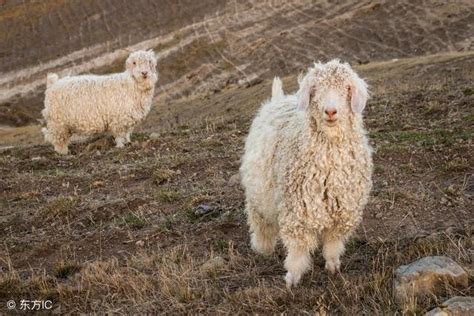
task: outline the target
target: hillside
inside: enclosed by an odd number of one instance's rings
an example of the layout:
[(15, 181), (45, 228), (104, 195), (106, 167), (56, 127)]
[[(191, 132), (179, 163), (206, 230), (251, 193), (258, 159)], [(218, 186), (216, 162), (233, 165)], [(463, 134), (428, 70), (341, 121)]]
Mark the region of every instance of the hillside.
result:
[[(316, 5), (309, 1), (65, 1), (0, 2), (0, 92), (0, 240), (0, 313), (6, 312), (4, 301), (23, 299), (52, 299), (54, 313), (267, 314), (343, 314), (362, 315), (423, 314), (454, 295), (474, 296), (474, 216), (474, 92), (473, 1), (354, 1), (322, 2)], [(237, 176), (246, 135), (260, 103), (269, 97), (273, 75), (282, 75), (285, 93), (293, 93), (297, 87), (297, 75), (314, 60), (334, 57), (346, 58), (370, 85), (371, 97), (367, 105), (364, 120), (374, 152), (374, 187), (362, 221), (342, 260), (342, 273), (328, 276), (319, 250), (314, 255), (314, 265), (299, 287), (287, 290), (283, 279), (285, 250), (281, 244), (270, 258), (257, 255), (250, 250), (243, 195)], [(111, 136), (104, 135), (72, 144), (70, 156), (59, 156), (43, 140), (38, 121), (46, 72), (57, 70), (60, 74), (119, 71), (130, 49), (154, 47), (159, 57), (160, 78), (152, 111), (132, 136), (132, 144), (122, 149), (115, 148)], [(393, 272), (397, 267), (427, 255), (446, 255), (457, 261), (470, 275), (469, 287), (463, 290), (447, 287), (445, 293), (402, 305), (393, 300)], [(51, 34), (50, 45), (44, 45), (40, 34)]]
[[(7, 273), (0, 284), (0, 297), (9, 298), (25, 293), (51, 298), (61, 306), (61, 311), (173, 312), (288, 312), (313, 311), (316, 306), (336, 312), (369, 313), (395, 312), (401, 308), (391, 300), (391, 272), (399, 265), (423, 255), (448, 254), (472, 271), (473, 191), (473, 95), (471, 80), (474, 70), (473, 53), (451, 53), (363, 65), (357, 68), (371, 83), (373, 97), (368, 106), (366, 122), (375, 152), (374, 190), (362, 224), (343, 259), (343, 274), (333, 279), (324, 272), (322, 258), (317, 253), (313, 272), (306, 276), (301, 287), (287, 292), (282, 278), (284, 250), (280, 246), (277, 255), (270, 258), (258, 257), (249, 250), (247, 229), (243, 212), (243, 194), (239, 186), (228, 182), (238, 169), (243, 143), (250, 121), (260, 102), (269, 96), (270, 81), (247, 88), (231, 89), (211, 96), (158, 104), (133, 139), (133, 144), (123, 150), (115, 149), (110, 137), (72, 146), (72, 156), (56, 156), (48, 145), (24, 145), (3, 151), (0, 163), (2, 196), (0, 230), (4, 244), (2, 269)], [(212, 274), (203, 273), (201, 265), (217, 255), (225, 260), (225, 264)], [(407, 310), (422, 312), (443, 299), (439, 297), (416, 303)], [(291, 76), (284, 79), (285, 90), (292, 91), (296, 86), (296, 78)], [(213, 206), (213, 211), (204, 215), (196, 214), (196, 208), (202, 204)], [(31, 142), (38, 132), (29, 130), (18, 137)], [(464, 294), (474, 294), (471, 287)]]
[(183, 0), (175, 2), (146, 0), (136, 1), (69, 1), (55, 0), (47, 2), (36, 0), (27, 5), (20, 2), (8, 2), (0, 12), (0, 124), (16, 126), (35, 123), (41, 109), (46, 72), (57, 72), (61, 75), (85, 73), (99, 73), (122, 70), (124, 61), (129, 51), (141, 48), (154, 48), (159, 56), (160, 79), (157, 99), (174, 100), (181, 97), (198, 94), (212, 94), (227, 87), (274, 76), (291, 74), (306, 68), (310, 61), (338, 57), (355, 64), (451, 51), (467, 51), (473, 49), (474, 27), (474, 2), (462, 0), (455, 3), (440, 1), (361, 1), (317, 2), (307, 0), (287, 1), (235, 1), (226, 5), (227, 1), (197, 1)]

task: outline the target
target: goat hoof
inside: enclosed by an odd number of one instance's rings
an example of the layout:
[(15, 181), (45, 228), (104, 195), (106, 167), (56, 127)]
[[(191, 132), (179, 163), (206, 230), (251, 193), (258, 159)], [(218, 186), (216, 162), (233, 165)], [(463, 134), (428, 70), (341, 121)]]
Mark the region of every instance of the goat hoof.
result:
[(296, 286), (299, 282), (301, 277), (299, 276), (297, 276), (290, 272), (287, 272), (287, 273), (284, 278), (285, 279), (287, 288), (291, 288), (292, 286)]
[(335, 274), (336, 272), (340, 272), (340, 261), (338, 260), (328, 260), (325, 265), (325, 269), (331, 273), (331, 274)]

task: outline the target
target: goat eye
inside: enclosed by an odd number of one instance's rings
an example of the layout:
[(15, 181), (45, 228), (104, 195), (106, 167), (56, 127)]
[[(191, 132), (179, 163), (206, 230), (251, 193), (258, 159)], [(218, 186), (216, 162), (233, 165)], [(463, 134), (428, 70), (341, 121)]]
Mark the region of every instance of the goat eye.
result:
[(136, 65), (136, 62), (134, 60), (133, 65)]

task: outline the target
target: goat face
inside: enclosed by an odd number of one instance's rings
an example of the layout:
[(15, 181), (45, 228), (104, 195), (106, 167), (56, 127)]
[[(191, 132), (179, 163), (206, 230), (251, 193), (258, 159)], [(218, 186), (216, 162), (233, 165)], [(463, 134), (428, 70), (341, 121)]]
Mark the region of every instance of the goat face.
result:
[(344, 127), (343, 125), (349, 124), (350, 116), (355, 115), (359, 115), (364, 109), (367, 99), (367, 86), (363, 80), (358, 77), (348, 64), (340, 63), (337, 59), (324, 64), (315, 64), (300, 82), (300, 88), (297, 94), (297, 105), (298, 109), (306, 111), (316, 123), (316, 127), (326, 130), (336, 127)]
[(133, 53), (127, 58), (126, 65), (127, 70), (135, 81), (139, 84), (148, 87), (153, 87), (156, 82), (158, 78), (158, 74), (156, 69), (157, 63), (155, 53), (151, 50), (147, 51), (138, 51)]

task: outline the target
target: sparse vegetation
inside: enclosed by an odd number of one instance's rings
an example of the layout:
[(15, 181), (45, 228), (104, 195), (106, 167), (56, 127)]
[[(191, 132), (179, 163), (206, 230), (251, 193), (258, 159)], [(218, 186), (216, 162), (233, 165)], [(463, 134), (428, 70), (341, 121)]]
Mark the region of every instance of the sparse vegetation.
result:
[(160, 185), (167, 182), (168, 181), (172, 178), (175, 173), (174, 171), (167, 169), (158, 169), (153, 172), (153, 181), (156, 185)]
[(48, 202), (46, 206), (41, 210), (41, 216), (44, 216), (48, 218), (53, 217), (69, 216), (74, 213), (79, 204), (79, 198), (72, 196), (60, 196)]
[(181, 196), (179, 192), (177, 191), (164, 188), (160, 188), (162, 189), (158, 189), (155, 193), (155, 199), (156, 199), (162, 202), (170, 203), (175, 202), (179, 200)]
[[(287, 313), (316, 312), (364, 314), (422, 313), (432, 308), (454, 293), (458, 295), (473, 295), (472, 287), (460, 292), (449, 288), (445, 296), (435, 296), (400, 306), (392, 297), (392, 272), (398, 266), (425, 255), (448, 255), (466, 268), (471, 264), (472, 234), (469, 211), (472, 205), (469, 183), (472, 161), (472, 131), (465, 120), (451, 120), (471, 112), (468, 104), (459, 105), (454, 116), (440, 116), (435, 112), (417, 111), (401, 117), (397, 124), (386, 124), (385, 118), (400, 113), (399, 105), (381, 110), (368, 104), (367, 128), (376, 149), (375, 162), (374, 191), (359, 231), (348, 243), (341, 274), (331, 277), (324, 272), (324, 261), (319, 254), (315, 255), (313, 269), (296, 289), (287, 290), (282, 279), (284, 252), (281, 245), (273, 257), (261, 257), (250, 251), (241, 187), (228, 185), (229, 178), (238, 172), (239, 160), (246, 131), (259, 101), (268, 95), (269, 87), (267, 83), (240, 90), (229, 91), (214, 97), (227, 106), (230, 99), (243, 100), (233, 106), (239, 108), (242, 115), (236, 118), (233, 113), (213, 116), (204, 113), (189, 120), (184, 133), (172, 127), (160, 130), (160, 138), (140, 137), (120, 152), (109, 146), (100, 149), (101, 154), (86, 150), (87, 142), (70, 146), (75, 155), (57, 158), (47, 146), (5, 149), (0, 160), (0, 170), (8, 170), (0, 182), (4, 189), (1, 204), (4, 210), (0, 227), (12, 264), (0, 263), (5, 272), (0, 278), (0, 298), (8, 300), (26, 292), (35, 297), (52, 297), (63, 311), (151, 313)], [(226, 266), (211, 274), (202, 273), (201, 266), (213, 256), (224, 257)], [(388, 98), (383, 81), (372, 81), (373, 94)], [(175, 106), (174, 111), (181, 113), (197, 106), (195, 99)], [(202, 215), (195, 213), (200, 204), (212, 205), (216, 210)], [(296, 78), (286, 78), (285, 86), (295, 87)], [(44, 258), (43, 265), (31, 258)], [(391, 83), (401, 80), (392, 74)], [(219, 102), (211, 112), (222, 108)], [(142, 129), (136, 135), (149, 135)], [(458, 73), (458, 81), (467, 79)], [(145, 130), (154, 126), (145, 122)], [(435, 128), (426, 127), (428, 120)], [(148, 120), (156, 120), (156, 112)], [(31, 234), (35, 236), (34, 240), (26, 238)], [(422, 90), (427, 96), (431, 90)]]
[[(250, 255), (245, 248), (238, 250), (231, 241), (214, 251), (193, 249), (188, 246), (175, 246), (163, 252), (142, 252), (128, 258), (122, 263), (114, 258), (87, 263), (82, 270), (77, 270), (75, 265), (60, 263), (60, 273), (55, 270), (53, 275), (32, 275), (25, 279), (14, 273), (3, 275), (0, 284), (0, 293), (11, 298), (25, 290), (31, 295), (59, 297), (62, 308), (86, 308), (91, 311), (112, 310), (119, 300), (122, 304), (121, 311), (126, 313), (134, 311), (145, 312), (156, 312), (215, 311), (215, 305), (219, 310), (240, 313), (297, 313), (302, 310), (338, 313), (384, 314), (399, 310), (404, 313), (419, 314), (442, 301), (446, 296), (463, 294), (448, 286), (444, 297), (428, 297), (422, 301), (413, 301), (399, 308), (391, 293), (392, 271), (400, 264), (427, 255), (446, 254), (464, 263), (470, 262), (466, 251), (471, 245), (466, 235), (444, 233), (413, 239), (404, 239), (387, 242), (369, 242), (362, 240), (351, 242), (347, 252), (343, 274), (333, 277), (323, 271), (324, 261), (316, 256), (312, 273), (304, 278), (302, 286), (288, 291), (281, 277), (282, 269), (278, 268), (283, 249), (279, 249), (278, 256), (266, 258)], [(217, 254), (225, 259), (225, 265), (209, 274), (202, 269), (204, 263)], [(99, 304), (96, 297), (102, 297)], [(84, 298), (80, 302), (75, 297)], [(269, 269), (275, 273), (266, 273)]]
[(456, 131), (439, 129), (427, 131), (396, 131), (385, 133), (382, 135), (372, 132), (371, 137), (375, 139), (390, 139), (392, 143), (399, 145), (403, 144), (410, 146), (422, 146), (426, 147), (437, 146), (450, 146), (458, 142), (466, 141), (472, 137), (474, 130), (469, 128)]
[[(0, 24), (7, 22), (18, 26), (18, 33), (0, 27), (4, 47), (12, 47), (2, 61), (8, 72), (16, 66), (29, 71), (76, 50), (93, 44), (95, 48), (65, 59), (51, 71), (61, 71), (72, 65), (81, 72), (106, 73), (123, 68), (123, 58), (95, 58), (146, 38), (157, 30), (166, 37), (170, 29), (187, 27), (155, 43), (164, 57), (159, 62), (160, 82), (153, 110), (133, 135), (131, 145), (115, 150), (111, 136), (72, 144), (70, 156), (57, 156), (43, 141), (39, 126), (35, 124), (43, 105), (44, 69), (1, 84), (0, 90), (10, 93), (13, 87), (37, 86), (25, 97), (16, 96), (0, 106), (0, 123), (22, 127), (0, 127), (0, 313), (8, 314), (4, 302), (13, 299), (52, 299), (54, 312), (66, 313), (163, 314), (217, 314), (422, 315), (453, 295), (474, 296), (472, 279), (473, 219), (473, 133), (472, 78), (474, 53), (465, 48), (469, 5), (458, 12), (455, 4), (388, 2), (379, 5), (316, 3), (237, 2), (214, 16), (208, 16), (210, 6), (198, 1), (183, 7), (183, 21), (174, 19), (171, 26), (163, 6), (150, 7), (145, 18), (129, 23), (134, 11), (149, 2), (123, 2), (129, 10), (121, 23), (105, 25), (122, 10), (110, 11), (111, 3), (102, 5), (97, 17), (77, 8), (78, 4), (55, 0), (53, 5), (35, 4), (33, 19), (54, 21), (58, 16), (69, 32), (49, 31), (50, 22), (38, 30), (52, 36), (47, 48), (35, 30), (24, 32), (38, 24), (9, 19), (30, 14), (24, 3), (0, 14)], [(341, 274), (327, 275), (320, 251), (314, 255), (314, 264), (299, 286), (288, 291), (283, 280), (285, 251), (280, 243), (274, 256), (257, 256), (250, 248), (241, 186), (229, 184), (229, 179), (238, 172), (243, 143), (251, 121), (261, 102), (270, 96), (269, 76), (293, 74), (283, 79), (286, 93), (297, 90), (296, 75), (313, 60), (339, 56), (350, 61), (361, 60), (355, 67), (370, 84), (372, 97), (364, 117), (374, 151), (375, 172), (373, 193), (359, 229), (348, 243)], [(471, 274), (468, 289), (445, 288), (447, 292), (400, 304), (393, 299), (393, 271), (399, 266), (428, 255), (445, 255), (455, 260)], [(68, 19), (77, 11), (89, 17), (78, 40), (63, 50), (58, 50), (75, 29)], [(28, 50), (31, 57), (24, 60), (24, 54), (9, 54), (25, 47), (19, 32), (25, 33), (37, 49)], [(220, 268), (206, 274), (202, 266), (215, 257), (223, 258)], [(247, 87), (238, 83), (255, 73), (267, 81)], [(327, 45), (320, 45), (320, 34), (338, 35)], [(215, 208), (205, 215), (195, 211), (201, 203)], [(225, 7), (225, 1), (213, 1), (212, 9)], [(313, 18), (322, 14), (331, 14), (327, 21)], [(402, 14), (400, 19), (391, 18), (393, 10)], [(122, 32), (130, 26), (134, 36)], [(42, 15), (55, 6), (50, 17)], [(207, 16), (204, 23), (195, 15)], [(91, 69), (83, 65), (97, 62)], [(105, 12), (111, 19), (99, 18)], [(412, 38), (407, 31), (415, 30)]]
[(65, 279), (72, 275), (80, 270), (80, 265), (75, 262), (71, 261), (67, 261), (61, 260), (55, 265), (53, 273), (54, 276), (59, 279)]
[(463, 94), (466, 96), (470, 96), (474, 94), (474, 88), (471, 88), (467, 87), (469, 88), (464, 88), (463, 90)]
[(148, 222), (144, 216), (133, 212), (129, 212), (120, 218), (118, 221), (119, 226), (127, 228), (137, 230), (135, 229), (140, 229), (144, 227), (148, 224)]

